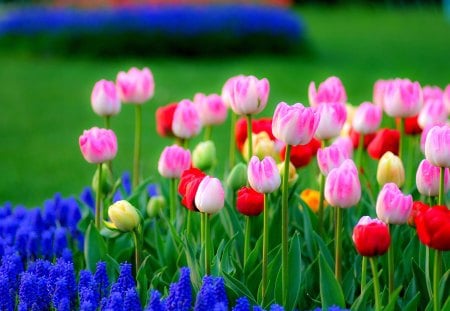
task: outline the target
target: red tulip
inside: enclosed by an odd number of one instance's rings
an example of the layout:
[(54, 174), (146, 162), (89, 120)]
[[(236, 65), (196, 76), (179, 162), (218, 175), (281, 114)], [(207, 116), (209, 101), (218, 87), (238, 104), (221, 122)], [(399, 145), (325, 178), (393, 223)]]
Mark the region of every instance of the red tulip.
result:
[(398, 130), (388, 129), (385, 128), (378, 131), (375, 137), (369, 145), (367, 149), (368, 153), (371, 157), (375, 159), (380, 159), (386, 151), (390, 151), (396, 155), (398, 155), (399, 150), (399, 146), (400, 134)]
[[(356, 132), (353, 128), (350, 128), (349, 135), (351, 139), (353, 144), (353, 148), (356, 149), (358, 148), (360, 137), (360, 133)], [(364, 137), (364, 149), (367, 149), (368, 146), (375, 137), (376, 135), (376, 133), (372, 133), (370, 134), (365, 134)]]
[(363, 216), (358, 223), (354, 228), (352, 237), (355, 245), (356, 249), (360, 255), (370, 257), (381, 255), (387, 252), (390, 244), (390, 236), (388, 227), (385, 223), (378, 219), (372, 219), (368, 216)]
[(258, 192), (249, 187), (245, 186), (238, 190), (236, 203), (236, 207), (239, 212), (247, 216), (256, 216), (260, 214), (264, 208), (264, 194)]
[(161, 107), (159, 107), (156, 111), (156, 129), (158, 134), (163, 137), (173, 137), (174, 135), (173, 131), (172, 130), (172, 124), (175, 111), (177, 107), (178, 103), (171, 103), (165, 106)]
[[(257, 134), (261, 132), (266, 132), (269, 136), (271, 140), (276, 140), (272, 133), (272, 118), (262, 118), (260, 119), (256, 119), (252, 120), (252, 133)], [(247, 122), (245, 118), (241, 118), (236, 122), (235, 129), (235, 137), (238, 150), (242, 153), (243, 146), (247, 138)]]
[(422, 128), (419, 126), (418, 121), (418, 114), (417, 116), (409, 117), (404, 119), (404, 126), (405, 134), (410, 135), (420, 134), (422, 132)]
[(415, 222), (417, 217), (423, 212), (429, 209), (431, 207), (430, 206), (420, 201), (414, 201), (412, 207), (410, 214), (407, 221), (408, 225), (414, 227), (416, 226)]
[(434, 249), (445, 251), (450, 250), (450, 211), (444, 206), (439, 205), (428, 209), (416, 216), (415, 221), (418, 237), (422, 243)]
[[(307, 145), (302, 145), (292, 146), (291, 149), (290, 158), (290, 162), (297, 168), (303, 167), (309, 164), (313, 156), (311, 147), (310, 147), (308, 143)], [(281, 149), (280, 153), (280, 157), (283, 162), (285, 159), (285, 154), (286, 146), (285, 146)]]
[(184, 206), (190, 210), (194, 211), (198, 211), (198, 210), (195, 204), (195, 197), (199, 186), (201, 182), (206, 175), (200, 170), (196, 168), (191, 168), (186, 170), (182, 173), (178, 189), (179, 194), (183, 197), (181, 202)]

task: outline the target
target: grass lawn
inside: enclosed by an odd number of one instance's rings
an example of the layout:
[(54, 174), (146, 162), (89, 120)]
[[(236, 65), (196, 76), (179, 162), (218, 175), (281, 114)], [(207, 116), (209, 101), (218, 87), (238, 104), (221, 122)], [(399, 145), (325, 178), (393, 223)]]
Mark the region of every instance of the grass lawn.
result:
[[(263, 114), (271, 116), (275, 106), (279, 101), (307, 103), (307, 88), (310, 81), (320, 82), (332, 74), (341, 78), (347, 90), (349, 101), (355, 104), (371, 99), (373, 82), (379, 78), (406, 77), (419, 81), (423, 85), (431, 84), (443, 87), (450, 82), (450, 26), (437, 8), (392, 10), (364, 8), (327, 8), (307, 7), (297, 9), (308, 25), (308, 38), (312, 53), (298, 56), (245, 56), (216, 59), (186, 59), (168, 58), (146, 59), (67, 59), (47, 57), (33, 57), (4, 52), (0, 53), (0, 137), (1, 141), (0, 156), (0, 204), (6, 201), (29, 206), (39, 205), (58, 191), (64, 195), (79, 194), (83, 187), (89, 184), (95, 167), (85, 162), (79, 150), (78, 139), (83, 130), (96, 125), (102, 126), (104, 122), (90, 110), (90, 93), (95, 82), (102, 78), (114, 80), (118, 71), (134, 66), (152, 68), (156, 83), (155, 98), (144, 106), (142, 165), (143, 176), (157, 176), (157, 161), (164, 146), (172, 141), (158, 137), (155, 130), (154, 113), (158, 106), (185, 98), (192, 98), (195, 92), (220, 92), (223, 83), (231, 76), (242, 73), (268, 78), (271, 84), (269, 104)], [(133, 147), (134, 107), (123, 106), (120, 115), (112, 119), (112, 125), (118, 136), (119, 152), (114, 164), (115, 172), (131, 170)], [(229, 131), (227, 123), (212, 132), (218, 148), (219, 162), (225, 162)], [(223, 176), (221, 170), (216, 175)]]

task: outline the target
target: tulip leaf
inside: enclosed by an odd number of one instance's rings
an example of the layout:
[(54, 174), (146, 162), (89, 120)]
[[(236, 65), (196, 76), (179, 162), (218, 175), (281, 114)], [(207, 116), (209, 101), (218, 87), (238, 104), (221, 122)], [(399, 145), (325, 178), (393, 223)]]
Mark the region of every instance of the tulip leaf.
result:
[(352, 311), (362, 310), (366, 310), (367, 301), (368, 297), (372, 297), (373, 295), (373, 280), (370, 280), (365, 286), (360, 295), (353, 303), (351, 307)]
[(419, 266), (413, 258), (411, 261), (412, 270), (416, 287), (418, 292), (422, 293), (421, 297), (420, 298), (420, 305), (424, 306), (428, 303), (429, 299), (428, 295), (425, 294), (429, 292), (426, 286), (425, 272), (424, 274), (424, 272)]
[(106, 255), (107, 251), (106, 245), (104, 240), (97, 229), (92, 221), (91, 222), (87, 229), (85, 234), (84, 249), (85, 259), (87, 268), (92, 272), (95, 272), (97, 262), (104, 260)]
[(289, 276), (288, 283), (288, 296), (286, 310), (294, 310), (300, 296), (300, 285), (302, 282), (302, 269), (303, 271), (301, 254), (300, 241), (299, 235), (297, 232), (291, 240), (289, 252), (288, 256), (289, 268), (288, 272)]
[(396, 304), (398, 300), (399, 295), (402, 289), (402, 286), (399, 286), (398, 288), (394, 290), (390, 296), (388, 304), (383, 310), (386, 311), (391, 311), (395, 310)]
[(320, 277), (320, 289), (322, 305), (322, 308), (327, 308), (334, 305), (337, 305), (341, 307), (345, 307), (345, 303), (344, 296), (342, 289), (339, 283), (336, 279), (330, 267), (327, 263), (322, 254), (320, 253), (319, 257)]
[(441, 310), (445, 311), (449, 311), (450, 309), (450, 296), (448, 296), (444, 304), (443, 305)]
[(442, 277), (440, 281), (439, 292), (440, 297), (449, 297), (450, 295), (450, 270), (447, 270)]
[[(418, 309), (418, 304), (420, 300), (421, 293), (419, 292), (417, 292), (415, 296), (403, 307), (402, 308), (403, 311), (414, 311)], [(443, 310), (445, 310), (444, 308)]]
[(244, 284), (240, 281), (232, 276), (232, 275), (225, 272), (223, 272), (222, 275), (225, 279), (225, 283), (230, 291), (232, 291), (235, 297), (239, 297), (246, 296), (250, 302), (252, 304), (256, 304), (256, 300), (252, 294), (248, 289), (245, 284)]
[(138, 271), (137, 272), (136, 276), (137, 286), (137, 290), (139, 294), (140, 300), (142, 305), (146, 305), (146, 301), (148, 284), (148, 275), (150, 275), (150, 259), (151, 255), (148, 255), (142, 262)]

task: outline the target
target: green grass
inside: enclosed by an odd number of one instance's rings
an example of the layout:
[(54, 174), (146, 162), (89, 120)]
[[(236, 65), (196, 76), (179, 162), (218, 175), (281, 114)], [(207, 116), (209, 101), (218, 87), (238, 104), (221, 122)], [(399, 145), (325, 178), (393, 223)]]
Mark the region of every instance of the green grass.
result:
[[(50, 57), (34, 57), (5, 52), (0, 54), (0, 138), (1, 142), (0, 155), (0, 203), (10, 201), (16, 204), (38, 205), (58, 191), (64, 195), (77, 194), (90, 182), (95, 168), (84, 161), (78, 148), (78, 138), (84, 129), (104, 123), (90, 109), (90, 92), (95, 82), (102, 78), (114, 80), (118, 71), (134, 66), (149, 66), (153, 72), (156, 83), (155, 98), (144, 106), (142, 168), (144, 176), (157, 176), (157, 160), (164, 146), (172, 142), (157, 136), (154, 121), (156, 107), (185, 98), (192, 98), (196, 92), (220, 92), (223, 83), (231, 76), (242, 73), (268, 78), (271, 84), (270, 102), (263, 115), (270, 116), (279, 101), (307, 103), (307, 88), (310, 81), (320, 82), (331, 75), (338, 75), (345, 85), (350, 103), (356, 104), (371, 99), (373, 82), (379, 78), (408, 77), (421, 83), (443, 86), (449, 83), (450, 63), (450, 26), (438, 10), (431, 8), (394, 10), (363, 8), (327, 8), (308, 7), (297, 9), (306, 21), (308, 28), (308, 44), (312, 53), (286, 56), (253, 55), (215, 59), (186, 59), (168, 58), (146, 59), (66, 59)], [(114, 164), (115, 171), (131, 170), (133, 143), (133, 107), (124, 105), (119, 116), (112, 119), (112, 125), (118, 135), (119, 152)], [(228, 137), (228, 123), (213, 132), (219, 151), (219, 161), (225, 162)]]

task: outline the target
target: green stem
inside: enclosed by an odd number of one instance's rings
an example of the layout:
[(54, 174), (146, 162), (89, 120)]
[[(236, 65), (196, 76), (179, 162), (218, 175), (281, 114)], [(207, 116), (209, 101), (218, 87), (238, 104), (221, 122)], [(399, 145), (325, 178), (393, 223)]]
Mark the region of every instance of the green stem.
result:
[(210, 226), (210, 221), (209, 216), (206, 212), (204, 217), (205, 233), (205, 273), (206, 275), (210, 275), (211, 270), (210, 266), (211, 262), (210, 263), (211, 253), (211, 249)]
[[(389, 294), (389, 298), (391, 298), (391, 295), (394, 291), (394, 244), (391, 244), (388, 250), (388, 284)], [(391, 229), (391, 225), (390, 228), (388, 229)]]
[(323, 227), (324, 217), (324, 196), (325, 176), (321, 173), (320, 172), (319, 181), (319, 199), (318, 218), (318, 232), (321, 237), (324, 238), (324, 231)]
[(110, 118), (112, 117), (108, 116), (105, 116), (105, 127), (106, 129), (110, 129), (111, 127), (110, 122)]
[(284, 168), (283, 180), (282, 187), (282, 299), (283, 305), (287, 305), (287, 294), (288, 290), (287, 286), (288, 278), (288, 200), (289, 190), (288, 188), (289, 172), (290, 156), (292, 145), (286, 145)]
[(336, 279), (340, 284), (341, 280), (341, 254), (342, 242), (341, 238), (342, 216), (342, 209), (338, 207), (336, 207), (336, 212), (335, 210), (336, 215), (335, 234), (335, 277)]
[(171, 178), (170, 181), (170, 187), (169, 185), (170, 193), (170, 220), (173, 225), (175, 225), (176, 215), (176, 182), (175, 178)]
[(356, 164), (357, 167), (359, 172), (361, 172), (362, 168), (362, 158), (364, 146), (364, 134), (360, 133), (358, 147), (357, 151)]
[(361, 279), (361, 292), (362, 294), (366, 285), (367, 266), (367, 257), (365, 256), (363, 256), (362, 261)]
[(432, 309), (435, 311), (440, 311), (439, 283), (441, 276), (442, 256), (442, 252), (439, 250), (435, 250), (434, 264), (433, 283), (433, 304), (434, 308)]
[(445, 192), (444, 188), (445, 174), (445, 167), (440, 167), (440, 175), (439, 192), (439, 198), (438, 205), (445, 205)]
[(186, 228), (187, 234), (187, 236), (190, 236), (191, 234), (191, 224), (192, 212), (188, 210), (187, 211), (187, 216), (186, 214), (187, 220)]
[(141, 134), (142, 112), (142, 106), (138, 104), (139, 105), (135, 105), (135, 133), (134, 150), (133, 173), (133, 177), (132, 182), (133, 188), (136, 188), (139, 183), (140, 165), (141, 140)]
[(245, 230), (244, 249), (244, 268), (245, 268), (248, 258), (250, 251), (250, 247), (251, 229), (251, 218), (250, 216), (246, 216), (246, 226)]
[(429, 297), (430, 301), (431, 300), (433, 296), (432, 291), (431, 281), (430, 274), (430, 249), (427, 245), (426, 247), (425, 262), (425, 276), (427, 289)]
[(268, 195), (266, 192), (264, 195), (264, 199), (263, 222), (263, 243), (262, 266), (262, 299), (264, 302), (264, 298), (266, 294), (267, 288), (267, 278), (268, 256), (268, 250), (269, 236), (268, 225), (269, 227), (268, 218)]
[(249, 162), (253, 154), (253, 150), (252, 131), (252, 115), (246, 115), (247, 123), (247, 130), (248, 154), (248, 162)]
[(205, 213), (200, 213), (201, 219), (200, 218), (201, 222), (201, 246), (205, 245)]
[(140, 226), (139, 226), (132, 231), (132, 234), (135, 247), (135, 266), (136, 276), (138, 272), (141, 264), (141, 256), (142, 248), (141, 241), (142, 241), (141, 237), (141, 233)]
[(98, 163), (98, 179), (96, 196), (95, 215), (95, 225), (98, 230), (100, 230), (102, 225), (102, 215), (103, 217), (102, 210), (102, 205), (101, 201), (102, 193), (102, 163)]
[(235, 127), (237, 116), (236, 114), (232, 112), (231, 114), (230, 131), (229, 151), (229, 167), (230, 169), (234, 167), (235, 157)]
[(204, 127), (204, 141), (206, 141), (211, 140), (212, 134), (212, 127), (211, 125)]
[(380, 311), (381, 309), (380, 289), (378, 274), (378, 270), (376, 264), (375, 258), (371, 256), (370, 261), (372, 270), (373, 278), (374, 289), (375, 303), (375, 309), (376, 311)]
[(403, 164), (404, 165), (405, 165), (404, 158), (403, 160), (404, 152), (404, 141), (406, 137), (405, 136), (405, 128), (404, 119), (402, 118), (400, 118), (399, 127), (400, 132), (399, 151), (399, 157)]

